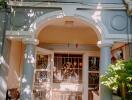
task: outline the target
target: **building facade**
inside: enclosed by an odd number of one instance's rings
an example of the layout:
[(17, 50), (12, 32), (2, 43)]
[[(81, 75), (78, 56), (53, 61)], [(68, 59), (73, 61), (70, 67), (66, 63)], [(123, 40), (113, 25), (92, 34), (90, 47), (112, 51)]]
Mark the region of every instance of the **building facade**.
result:
[(114, 59), (122, 58), (127, 60), (130, 56), (131, 52), (129, 44), (131, 41), (131, 32), (132, 34), (131, 25), (131, 1), (115, 0), (48, 0), (26, 0), (20, 1), (10, 0), (7, 5), (6, 10), (0, 12), (0, 16), (2, 23), (0, 23), (0, 29), (1, 33), (6, 33), (5, 35), (4, 48), (2, 54), (1, 60), (2, 64), (0, 72), (1, 70), (0, 100), (5, 100), (6, 94), (7, 89), (18, 88), (20, 92), (20, 100), (60, 100), (90, 100), (90, 91), (98, 87), (99, 85), (99, 96), (100, 100), (112, 100), (112, 93), (109, 89), (99, 83), (99, 76), (105, 74), (108, 68), (108, 65), (113, 61), (112, 57), (114, 56)]

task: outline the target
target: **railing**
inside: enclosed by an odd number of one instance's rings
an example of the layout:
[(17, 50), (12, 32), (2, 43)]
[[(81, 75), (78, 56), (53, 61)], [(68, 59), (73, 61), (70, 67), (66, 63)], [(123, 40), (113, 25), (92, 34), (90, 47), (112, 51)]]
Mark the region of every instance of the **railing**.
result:
[(35, 83), (41, 83), (46, 82), (50, 82), (50, 71), (45, 69), (40, 69), (42, 70), (36, 70), (35, 73)]
[(83, 68), (82, 63), (82, 57), (78, 57), (74, 56), (76, 57), (68, 56), (55, 56), (54, 61), (55, 61), (54, 64), (55, 68), (54, 66), (53, 79), (53, 80), (56, 84), (57, 81), (57, 83), (59, 82), (78, 83), (82, 83), (82, 66)]
[(52, 94), (53, 92), (52, 99), (53, 100), (82, 100), (82, 93), (80, 92), (75, 92), (71, 91), (73, 92), (69, 91), (53, 91)]
[(82, 100), (82, 92), (78, 92), (74, 91), (75, 92), (71, 91), (67, 91), (53, 90), (52, 91), (50, 90), (51, 91), (43, 90), (42, 89), (40, 90), (34, 91), (34, 100)]
[[(37, 89), (33, 91), (34, 97), (33, 95), (33, 100), (51, 100), (51, 94), (50, 90), (48, 90), (41, 88), (42, 89)], [(52, 99), (55, 100), (57, 99)]]

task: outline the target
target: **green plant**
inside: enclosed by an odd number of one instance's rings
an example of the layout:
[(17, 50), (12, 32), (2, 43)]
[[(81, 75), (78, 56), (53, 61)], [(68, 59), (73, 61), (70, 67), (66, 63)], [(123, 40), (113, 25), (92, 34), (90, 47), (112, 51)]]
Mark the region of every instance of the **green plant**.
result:
[(113, 90), (117, 91), (118, 88), (120, 88), (121, 92), (122, 100), (126, 100), (126, 92), (127, 90), (130, 94), (132, 91), (132, 60), (124, 61), (125, 60), (120, 60), (118, 61), (114, 64), (110, 64), (108, 70), (105, 75), (102, 75), (100, 79), (101, 79), (101, 84), (102, 84)]
[(0, 0), (0, 9), (3, 8), (7, 7), (6, 6), (6, 1), (4, 0)]

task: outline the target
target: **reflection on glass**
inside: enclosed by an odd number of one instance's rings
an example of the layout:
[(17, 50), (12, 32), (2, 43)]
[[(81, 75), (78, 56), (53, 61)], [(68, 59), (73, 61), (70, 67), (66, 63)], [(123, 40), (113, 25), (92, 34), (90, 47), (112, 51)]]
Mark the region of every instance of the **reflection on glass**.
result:
[(54, 82), (70, 82), (77, 83), (82, 81), (82, 55), (65, 54), (64, 54), (55, 54), (54, 65), (55, 63), (54, 67), (53, 78)]
[(99, 69), (99, 57), (89, 57), (89, 71), (98, 71)]
[(99, 84), (99, 57), (90, 56), (88, 59), (89, 63), (89, 69), (88, 73), (89, 79), (88, 80), (89, 84), (89, 88), (96, 88)]

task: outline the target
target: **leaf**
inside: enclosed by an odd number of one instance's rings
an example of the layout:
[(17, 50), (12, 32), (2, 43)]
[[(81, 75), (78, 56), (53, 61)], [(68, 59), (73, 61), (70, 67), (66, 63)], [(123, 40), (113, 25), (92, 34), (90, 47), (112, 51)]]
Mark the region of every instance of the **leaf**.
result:
[(127, 91), (132, 92), (132, 60), (125, 61), (123, 60), (119, 60), (114, 64), (110, 64), (108, 67), (108, 69), (106, 73), (100, 77), (101, 83), (102, 84), (113, 90), (117, 90), (117, 89), (123, 81), (123, 83), (125, 83), (129, 90)]

